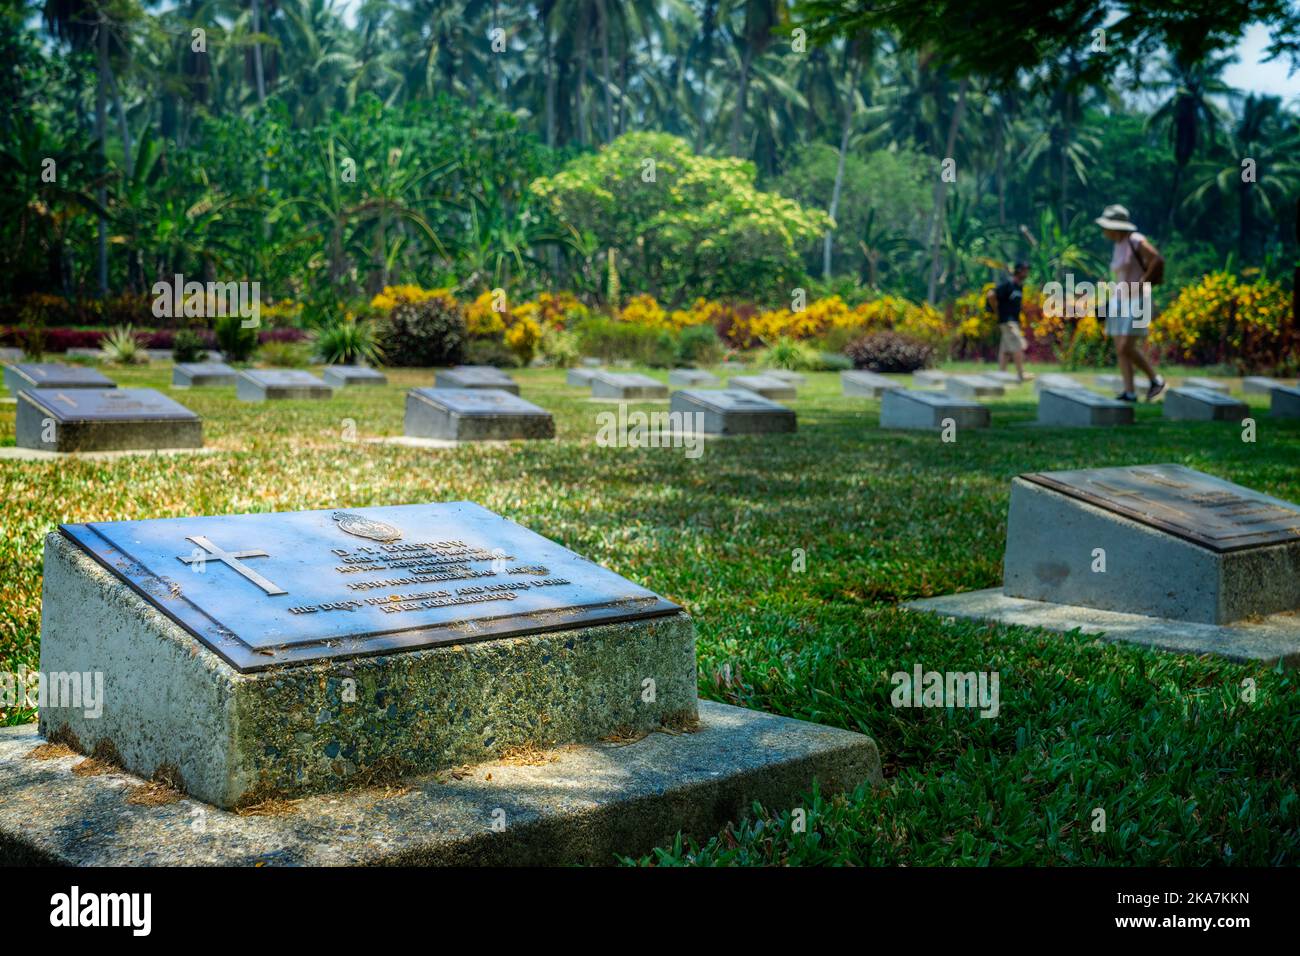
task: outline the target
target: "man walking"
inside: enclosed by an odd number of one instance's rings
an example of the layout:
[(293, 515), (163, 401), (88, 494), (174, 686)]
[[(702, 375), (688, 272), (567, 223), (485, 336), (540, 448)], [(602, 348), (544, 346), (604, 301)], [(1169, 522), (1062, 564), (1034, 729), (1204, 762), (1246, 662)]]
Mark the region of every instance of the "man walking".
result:
[(987, 308), (997, 313), (1000, 336), (998, 359), (1000, 371), (1006, 371), (1009, 356), (1014, 362), (1019, 380), (1023, 382), (1027, 377), (1024, 370), (1024, 358), (1026, 342), (1020, 322), (1023, 288), (1023, 284), (1029, 273), (1027, 262), (1017, 261), (1010, 275), (988, 293), (986, 300)]

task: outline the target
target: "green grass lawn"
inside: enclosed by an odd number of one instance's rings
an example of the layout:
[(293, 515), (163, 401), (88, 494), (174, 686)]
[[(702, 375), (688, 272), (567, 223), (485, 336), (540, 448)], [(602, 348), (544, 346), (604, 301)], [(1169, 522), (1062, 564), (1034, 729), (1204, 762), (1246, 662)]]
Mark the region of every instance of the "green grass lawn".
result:
[[(1175, 655), (1032, 630), (950, 622), (897, 609), (903, 600), (998, 585), (1011, 477), (1023, 471), (1175, 461), (1283, 498), (1300, 501), (1300, 423), (1269, 420), (1265, 400), (1254, 396), (1258, 441), (1246, 444), (1236, 424), (1165, 423), (1158, 407), (1140, 406), (1135, 428), (1058, 430), (1019, 426), (1035, 417), (1035, 393), (1026, 385), (993, 402), (993, 427), (944, 444), (937, 434), (880, 431), (877, 402), (843, 397), (835, 374), (815, 373), (800, 391), (798, 435), (710, 442), (698, 460), (677, 450), (604, 448), (594, 443), (598, 406), (552, 369), (516, 372), (524, 396), (555, 413), (559, 441), (433, 451), (365, 443), (368, 436), (401, 434), (405, 388), (433, 383), (428, 370), (394, 370), (388, 388), (348, 390), (322, 402), (238, 403), (230, 390), (170, 391), (170, 365), (107, 372), (123, 385), (157, 387), (203, 415), (210, 455), (0, 463), (5, 508), (0, 513), (0, 670), (38, 665), (42, 539), (57, 523), (472, 499), (682, 604), (697, 620), (701, 696), (868, 733), (880, 746), (887, 779), (883, 789), (806, 803), (807, 833), (792, 833), (788, 817), (763, 812), (701, 846), (664, 847), (648, 863), (1041, 864), (1300, 864), (1300, 730), (1296, 678), (1279, 670)], [(920, 662), (926, 670), (998, 671), (1002, 711), (990, 720), (971, 710), (892, 709), (889, 675)], [(0, 406), (0, 443), (13, 444), (14, 405)], [(806, 551), (806, 571), (792, 572), (794, 549)], [(1105, 833), (1091, 828), (1096, 807), (1106, 813)], [(0, 722), (29, 721), (31, 712), (9, 712)], [(1247, 680), (1258, 689), (1252, 703), (1242, 699)]]

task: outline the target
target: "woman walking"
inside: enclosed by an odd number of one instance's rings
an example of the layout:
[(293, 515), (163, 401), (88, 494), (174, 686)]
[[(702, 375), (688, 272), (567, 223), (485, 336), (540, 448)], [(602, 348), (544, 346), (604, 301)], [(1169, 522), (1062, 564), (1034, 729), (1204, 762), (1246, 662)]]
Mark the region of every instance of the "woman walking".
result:
[(1113, 246), (1111, 272), (1119, 293), (1110, 295), (1106, 315), (1106, 333), (1114, 339), (1124, 391), (1116, 397), (1121, 401), (1137, 402), (1133, 368), (1140, 368), (1148, 377), (1147, 401), (1153, 401), (1165, 390), (1166, 384), (1139, 346), (1147, 334), (1152, 306), (1149, 288), (1163, 277), (1164, 258), (1131, 221), (1126, 207), (1115, 204), (1106, 207), (1102, 216), (1095, 220)]

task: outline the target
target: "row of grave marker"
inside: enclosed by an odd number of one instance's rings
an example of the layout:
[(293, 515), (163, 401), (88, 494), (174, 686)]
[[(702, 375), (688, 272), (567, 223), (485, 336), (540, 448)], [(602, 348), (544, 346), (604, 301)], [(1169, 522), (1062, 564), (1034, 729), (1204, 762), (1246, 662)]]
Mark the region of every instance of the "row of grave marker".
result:
[[(93, 368), (33, 364), (5, 366), (6, 383), (21, 396), (17, 418), (18, 447), (59, 452), (203, 447), (200, 416), (152, 389), (122, 389)], [(460, 366), (435, 372), (435, 387), (412, 389), (406, 399), (405, 435), (410, 438), (462, 441), (554, 438), (555, 428), (550, 412), (519, 397), (519, 386), (507, 373), (489, 366)], [(917, 372), (911, 379), (918, 385), (942, 384), (945, 390), (903, 388), (894, 378), (866, 371), (841, 372), (844, 394), (881, 399), (880, 425), (886, 428), (939, 429), (949, 422), (960, 428), (988, 427), (991, 411), (974, 399), (1003, 393), (1008, 373), (949, 376), (939, 372)], [(672, 394), (672, 412), (699, 416), (693, 430), (719, 435), (795, 432), (796, 414), (777, 400), (793, 398), (804, 375), (775, 369), (761, 375), (732, 376), (727, 388), (685, 388)], [(331, 366), (324, 371), (330, 383), (298, 370), (242, 370), (218, 363), (178, 364), (173, 377), (177, 388), (234, 384), (239, 398), (249, 401), (329, 398), (337, 387), (386, 384), (383, 374), (367, 367)], [(1132, 424), (1133, 406), (1092, 392), (1071, 378), (1048, 374), (1036, 381), (1041, 425), (1070, 426)], [(1250, 414), (1247, 405), (1226, 395), (1220, 383), (1197, 383), (1170, 389), (1165, 400), (1165, 416), (1172, 419), (1239, 421)], [(646, 375), (588, 368), (569, 370), (568, 384), (590, 387), (593, 400), (641, 401), (669, 399), (669, 387)], [(1247, 388), (1269, 384), (1274, 417), (1300, 417), (1300, 389), (1270, 380), (1248, 380)], [(679, 368), (669, 373), (672, 384), (703, 386), (719, 383), (710, 372)]]

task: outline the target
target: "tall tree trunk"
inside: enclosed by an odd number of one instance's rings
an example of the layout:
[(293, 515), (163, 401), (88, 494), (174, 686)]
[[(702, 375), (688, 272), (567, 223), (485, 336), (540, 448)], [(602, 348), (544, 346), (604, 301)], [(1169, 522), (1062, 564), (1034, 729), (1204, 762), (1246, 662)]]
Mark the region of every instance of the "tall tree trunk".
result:
[(553, 0), (541, 4), (539, 12), (543, 37), (543, 57), (546, 80), (545, 95), (545, 142), (550, 147), (556, 146), (556, 68), (553, 59), (553, 50), (551, 33), (550, 18), (554, 5)]
[(1165, 217), (1165, 234), (1169, 234), (1172, 229), (1177, 201), (1185, 168), (1184, 164), (1176, 164)]
[(605, 0), (597, 0), (596, 6), (601, 47), (602, 67), (602, 80), (604, 91), (605, 142), (612, 142), (614, 127), (613, 114), (612, 81), (610, 69), (608, 25), (608, 14)]
[[(933, 195), (934, 207), (932, 213), (929, 247), (930, 265), (927, 293), (927, 302), (932, 305), (935, 303), (940, 267), (940, 245), (941, 227), (945, 213), (946, 199), (946, 182), (941, 172), (936, 182)], [(969, 82), (969, 78), (963, 77), (959, 84), (957, 100), (951, 116), (946, 138), (945, 158), (952, 158), (955, 151), (956, 140), (964, 113)]]
[[(254, 42), (253, 49), (254, 69), (259, 105), (265, 105), (266, 94), (263, 62), (260, 42)], [(254, 34), (260, 34), (261, 30), (260, 18), (261, 12), (261, 0), (252, 0), (252, 24)]]
[(577, 68), (574, 90), (575, 105), (574, 118), (577, 130), (577, 138), (580, 146), (586, 146), (588, 142), (584, 100), (585, 82), (588, 67), (589, 47), (587, 8), (584, 4), (581, 8), (578, 27)]
[(997, 184), (999, 226), (1006, 226), (1006, 180), (1005, 165), (1006, 141), (1004, 136), (999, 138), (995, 176)]
[(699, 76), (696, 99), (696, 122), (695, 149), (697, 153), (703, 150), (708, 125), (704, 114), (706, 109), (709, 70), (713, 53), (713, 44), (716, 31), (718, 0), (705, 0), (700, 29), (701, 33)]
[[(106, 118), (107, 108), (108, 44), (108, 24), (106, 15), (101, 11), (97, 31), (97, 56), (96, 131), (105, 165), (107, 165)], [(108, 290), (107, 225), (104, 210), (107, 206), (107, 186), (102, 183), (97, 190), (97, 199), (101, 209), (98, 215), (97, 239), (98, 284), (100, 296), (106, 298)]]
[(740, 142), (743, 126), (743, 122), (747, 107), (747, 92), (750, 76), (753, 51), (751, 45), (747, 44), (742, 59), (742, 66), (737, 95), (735, 110), (732, 121), (729, 140), (729, 153), (733, 156), (740, 156)]
[[(850, 72), (848, 88), (843, 111), (842, 132), (836, 171), (828, 213), (833, 222), (838, 213), (845, 171), (847, 151), (851, 135), (854, 112), (853, 101), (858, 79), (858, 66), (855, 62)], [(832, 225), (826, 232), (824, 237), (823, 260), (823, 279), (830, 281), (832, 274), (832, 258), (833, 234), (836, 226)]]

